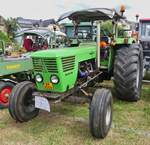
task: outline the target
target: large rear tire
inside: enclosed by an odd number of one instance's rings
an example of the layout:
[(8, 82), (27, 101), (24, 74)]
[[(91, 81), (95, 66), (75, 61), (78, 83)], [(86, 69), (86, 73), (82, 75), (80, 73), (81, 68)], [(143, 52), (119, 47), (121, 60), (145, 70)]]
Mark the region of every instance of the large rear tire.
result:
[(7, 108), (9, 104), (9, 98), (11, 94), (13, 88), (15, 84), (11, 82), (8, 82), (0, 81), (0, 108)]
[(98, 89), (96, 90), (91, 103), (90, 110), (89, 121), (90, 119), (90, 130), (92, 135), (97, 138), (105, 138), (108, 133), (111, 126), (112, 120), (112, 96), (110, 91), (106, 89)]
[(131, 47), (126, 46), (122, 47), (118, 50), (117, 51), (116, 57), (114, 65), (114, 83), (116, 95), (117, 98), (128, 101), (136, 101), (140, 99), (142, 85), (143, 73), (143, 52), (141, 46), (138, 44), (133, 44), (129, 46)]
[(16, 85), (13, 90), (10, 97), (9, 110), (10, 114), (12, 118), (19, 122), (25, 122), (30, 120), (37, 116), (39, 112), (39, 109), (35, 108), (35, 101), (33, 96), (32, 95), (33, 91), (35, 90), (35, 86), (32, 82), (26, 81), (25, 81)]

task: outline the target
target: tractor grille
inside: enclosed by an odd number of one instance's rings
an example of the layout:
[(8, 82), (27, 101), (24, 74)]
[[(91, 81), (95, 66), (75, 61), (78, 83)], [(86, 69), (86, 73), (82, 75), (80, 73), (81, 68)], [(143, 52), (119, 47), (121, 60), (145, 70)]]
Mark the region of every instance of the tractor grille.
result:
[(54, 73), (58, 73), (57, 67), (56, 58), (33, 58), (33, 62), (34, 70), (40, 72), (47, 72)]
[(74, 69), (75, 61), (75, 56), (72, 56), (68, 57), (63, 57), (62, 59), (63, 71), (66, 72)]

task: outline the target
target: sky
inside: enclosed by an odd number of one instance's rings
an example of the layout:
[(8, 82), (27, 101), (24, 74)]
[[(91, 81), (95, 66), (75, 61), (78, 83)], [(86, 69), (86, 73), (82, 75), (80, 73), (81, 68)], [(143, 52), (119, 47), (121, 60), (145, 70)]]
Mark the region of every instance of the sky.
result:
[(104, 7), (111, 8), (116, 8), (119, 10), (120, 5), (124, 5), (126, 6), (126, 10), (125, 14), (129, 20), (135, 21), (135, 14), (139, 14), (141, 18), (148, 17), (150, 17), (150, 11), (149, 4), (148, 0), (1, 0), (0, 5), (0, 15), (1, 15), (6, 18), (11, 17), (19, 17), (35, 19), (45, 19), (54, 18), (56, 19), (62, 14), (69, 11), (82, 9), (89, 8), (95, 8), (93, 7), (102, 8), (106, 8)]

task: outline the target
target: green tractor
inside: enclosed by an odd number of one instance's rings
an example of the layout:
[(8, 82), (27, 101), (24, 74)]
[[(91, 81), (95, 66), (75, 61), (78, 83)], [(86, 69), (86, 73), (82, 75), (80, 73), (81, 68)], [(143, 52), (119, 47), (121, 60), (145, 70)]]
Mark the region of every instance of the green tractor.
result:
[[(142, 54), (143, 54), (141, 46), (133, 39), (128, 37), (122, 38), (118, 38), (118, 33), (117, 28), (119, 21), (124, 19), (123, 14), (124, 10), (121, 10), (122, 14), (117, 13), (115, 10), (104, 8), (94, 8), (66, 13), (59, 18), (58, 21), (68, 18), (73, 21), (75, 28), (75, 35), (77, 39), (78, 24), (81, 22), (85, 22), (89, 21), (96, 22), (97, 26), (97, 31), (96, 42), (83, 41), (82, 43), (78, 43), (79, 46), (69, 45), (69, 47), (35, 52), (32, 55), (33, 66), (35, 82), (25, 81), (20, 83), (15, 86), (10, 97), (9, 111), (12, 118), (19, 122), (25, 122), (30, 120), (37, 116), (40, 109), (46, 110), (50, 112), (50, 104), (64, 100), (76, 93), (79, 92), (83, 93), (89, 100), (89, 123), (91, 134), (97, 138), (104, 138), (108, 134), (112, 121), (112, 110), (113, 98), (110, 90), (103, 88), (99, 88), (94, 91), (90, 91), (88, 88), (104, 80), (110, 80), (113, 75), (114, 79), (114, 83), (117, 97), (124, 100), (132, 101), (136, 101), (140, 99), (142, 75), (143, 61)], [(111, 36), (101, 36), (101, 23), (104, 21), (112, 21), (113, 29)]]
[(0, 76), (0, 108), (7, 108), (9, 103), (9, 97), (11, 93), (14, 86), (19, 82), (27, 80), (31, 80), (31, 70), (33, 69), (32, 60), (29, 56), (29, 54), (23, 55), (24, 56), (14, 57), (6, 56), (5, 51), (5, 43), (2, 41), (0, 41)]
[[(29, 29), (22, 31), (17, 34), (15, 38), (18, 43), (18, 44), (22, 45), (23, 43), (24, 47), (25, 48), (21, 48), (21, 45), (18, 51), (16, 48), (10, 48), (10, 49), (6, 47), (4, 42), (0, 41), (0, 89), (0, 108), (7, 108), (9, 103), (9, 97), (14, 86), (18, 83), (22, 81), (28, 80), (33, 81), (32, 73), (33, 67), (31, 56), (31, 53), (34, 51), (51, 48), (53, 44), (54, 43), (50, 43), (55, 40), (52, 40), (54, 33), (48, 29), (44, 28), (32, 28), (34, 29)], [(33, 42), (31, 47), (28, 43), (25, 46), (25, 42), (29, 42), (30, 42), (31, 39), (27, 39), (27, 37), (31, 37), (32, 38)], [(62, 34), (57, 31), (55, 36), (62, 36)]]

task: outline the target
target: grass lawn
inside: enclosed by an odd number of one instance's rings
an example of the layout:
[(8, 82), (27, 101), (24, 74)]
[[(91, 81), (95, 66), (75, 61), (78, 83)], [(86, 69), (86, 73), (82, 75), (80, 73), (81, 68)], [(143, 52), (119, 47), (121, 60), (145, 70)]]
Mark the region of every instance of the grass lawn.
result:
[(113, 122), (112, 127), (108, 135), (105, 139), (101, 140), (94, 139), (91, 135), (89, 131), (88, 124), (88, 104), (80, 105), (68, 103), (61, 103), (51, 107), (53, 112), (49, 113), (41, 111), (38, 117), (26, 123), (17, 123), (10, 117), (7, 109), (0, 111), (0, 145), (150, 145), (150, 85), (143, 85), (142, 97), (140, 101), (133, 103), (125, 102), (115, 99), (114, 98), (114, 103)]

